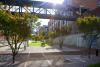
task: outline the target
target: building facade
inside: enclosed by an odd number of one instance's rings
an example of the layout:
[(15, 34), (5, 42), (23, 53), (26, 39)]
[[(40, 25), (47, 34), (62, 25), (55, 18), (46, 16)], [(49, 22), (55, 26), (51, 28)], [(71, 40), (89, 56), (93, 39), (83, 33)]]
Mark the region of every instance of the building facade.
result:
[[(88, 11), (92, 11), (95, 10), (99, 5), (100, 7), (100, 0), (64, 0), (63, 5), (63, 6), (66, 11), (63, 11), (63, 9), (57, 10), (57, 12), (60, 16), (60, 14), (64, 16), (68, 16), (72, 17), (73, 16), (78, 17), (79, 16), (80, 18), (80, 14), (81, 15)], [(56, 28), (60, 28), (60, 29), (65, 26), (66, 28), (66, 26), (70, 26), (71, 28), (71, 33), (78, 33), (78, 31), (77, 24), (75, 23), (76, 21), (61, 20), (59, 20), (49, 19), (51, 20), (48, 22), (49, 31), (55, 31)]]

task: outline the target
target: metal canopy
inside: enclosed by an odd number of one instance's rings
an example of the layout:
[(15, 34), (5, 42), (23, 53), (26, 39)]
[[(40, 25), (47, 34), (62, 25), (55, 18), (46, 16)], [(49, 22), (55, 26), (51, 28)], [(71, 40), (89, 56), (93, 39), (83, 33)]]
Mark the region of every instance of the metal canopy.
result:
[[(61, 6), (63, 5), (59, 5), (59, 4), (54, 6), (52, 3), (45, 2), (39, 1), (25, 0), (0, 0), (1, 3), (2, 1), (2, 3), (11, 7), (10, 10), (13, 12), (23, 12), (23, 10), (28, 11), (30, 12), (28, 13), (37, 14), (39, 18), (47, 19), (51, 19), (52, 17), (52, 19), (65, 20), (74, 21), (76, 18), (74, 13), (72, 16), (72, 12), (75, 13), (75, 11), (70, 8), (71, 9), (66, 9), (66, 7)], [(66, 15), (63, 13), (68, 13)], [(16, 7), (17, 5), (17, 9)], [(48, 13), (49, 11), (49, 15)], [(26, 7), (28, 8), (25, 8)], [(52, 14), (53, 13), (55, 14)]]

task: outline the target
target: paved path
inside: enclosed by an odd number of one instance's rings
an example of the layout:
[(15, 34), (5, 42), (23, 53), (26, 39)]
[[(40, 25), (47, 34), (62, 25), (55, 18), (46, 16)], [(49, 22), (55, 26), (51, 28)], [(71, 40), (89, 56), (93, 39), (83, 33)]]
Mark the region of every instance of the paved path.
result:
[[(6, 47), (2, 48), (4, 47), (0, 48), (0, 67), (85, 67), (89, 64), (93, 63), (100, 62), (100, 57), (95, 57), (93, 54), (91, 59), (89, 59), (87, 55), (81, 55), (81, 50), (79, 49), (74, 48), (64, 47), (62, 50), (57, 47), (29, 47), (24, 51), (23, 47), (22, 50), (21, 48), (19, 54), (17, 55), (15, 64), (10, 63), (13, 61), (11, 61), (12, 59), (11, 52), (10, 48)], [(64, 54), (61, 53), (63, 52)], [(2, 54), (3, 53), (5, 54)], [(7, 53), (9, 54), (6, 54)]]
[[(11, 57), (10, 55), (8, 61), (7, 59), (3, 61), (0, 61), (0, 67), (87, 67), (87, 65), (93, 63), (91, 64), (98, 62), (100, 62), (100, 57), (91, 56), (93, 57), (90, 59), (86, 56), (76, 55), (46, 55), (43, 53), (42, 52), (41, 56), (38, 56), (37, 54), (37, 56), (33, 54), (30, 54), (30, 50), (29, 53), (26, 55), (17, 55), (15, 64), (11, 64)], [(4, 54), (3, 57), (5, 56)]]
[[(53, 47), (49, 46), (43, 47), (39, 46), (41, 47), (36, 47), (32, 46), (34, 47), (27, 47), (27, 49), (25, 51), (23, 47), (22, 46), (19, 53), (28, 53), (30, 50), (30, 53), (43, 53), (41, 52), (48, 53), (59, 52), (63, 52), (68, 51), (66, 52), (73, 51), (81, 51), (79, 49), (75, 49), (66, 47), (63, 47), (63, 49), (59, 49), (59, 47)], [(11, 49), (7, 46), (5, 47), (0, 47), (0, 54), (6, 53), (4, 54), (8, 53), (11, 53)]]

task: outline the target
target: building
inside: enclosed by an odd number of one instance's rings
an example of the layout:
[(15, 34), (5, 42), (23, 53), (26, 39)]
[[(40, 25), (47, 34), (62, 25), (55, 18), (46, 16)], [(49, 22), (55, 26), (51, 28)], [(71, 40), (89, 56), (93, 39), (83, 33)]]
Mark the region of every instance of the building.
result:
[[(57, 10), (57, 13), (65, 16), (73, 16), (77, 17), (85, 13), (86, 12), (90, 11), (95, 12), (97, 13), (94, 14), (98, 15), (98, 13), (95, 11), (99, 11), (97, 9), (98, 6), (100, 6), (100, 0), (64, 0), (63, 5), (63, 6), (66, 11), (63, 11), (63, 9)], [(78, 33), (77, 23), (76, 25), (75, 21), (62, 20), (58, 20), (50, 19), (49, 23), (48, 21), (49, 31), (55, 31), (56, 28), (60, 28), (60, 29), (65, 26), (70, 26), (71, 28), (71, 33)]]
[(95, 9), (97, 7), (98, 3), (99, 0), (64, 0), (64, 4), (66, 4), (66, 8), (69, 4), (70, 5), (74, 7), (83, 7), (91, 9)]

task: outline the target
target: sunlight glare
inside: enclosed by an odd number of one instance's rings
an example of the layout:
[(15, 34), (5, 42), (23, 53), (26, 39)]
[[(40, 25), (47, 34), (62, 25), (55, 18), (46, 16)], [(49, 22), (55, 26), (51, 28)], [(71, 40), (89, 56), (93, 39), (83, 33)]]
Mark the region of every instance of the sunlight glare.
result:
[(37, 0), (35, 1), (40, 1), (49, 2), (55, 4), (62, 4), (64, 0)]
[(54, 4), (62, 4), (64, 0), (47, 0), (47, 2), (50, 2)]

